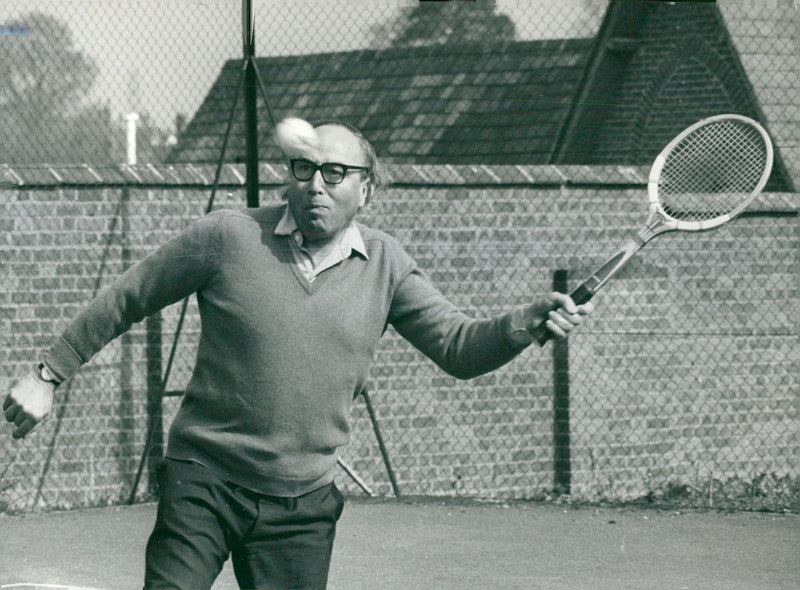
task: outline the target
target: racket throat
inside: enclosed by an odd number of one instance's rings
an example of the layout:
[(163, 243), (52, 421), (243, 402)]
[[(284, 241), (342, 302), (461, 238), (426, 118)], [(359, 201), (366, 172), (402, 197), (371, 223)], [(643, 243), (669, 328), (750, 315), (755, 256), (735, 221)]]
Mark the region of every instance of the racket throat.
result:
[(617, 253), (610, 258), (576, 289), (571, 294), (571, 298), (579, 305), (591, 299), (597, 291), (601, 289), (610, 278), (623, 267), (638, 250), (643, 246), (646, 241), (646, 237), (643, 229), (633, 237), (629, 239)]

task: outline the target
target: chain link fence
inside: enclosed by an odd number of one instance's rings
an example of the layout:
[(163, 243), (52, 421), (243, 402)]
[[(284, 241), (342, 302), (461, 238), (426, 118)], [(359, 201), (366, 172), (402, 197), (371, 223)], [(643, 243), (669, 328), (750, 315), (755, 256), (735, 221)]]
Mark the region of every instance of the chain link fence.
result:
[[(464, 383), (446, 376), (390, 330), (378, 352), (366, 397), (354, 401), (352, 443), (342, 451), (340, 481), (347, 492), (522, 499), (544, 498), (799, 511), (798, 350), (798, 80), (791, 56), (796, 38), (796, 6), (778, 0), (725, 5), (580, 2), (397, 2), (254, 2), (257, 64), (262, 75), (259, 103), (262, 203), (279, 200), (281, 172), (271, 137), (271, 117), (340, 118), (361, 127), (390, 165), (394, 184), (362, 213), (361, 221), (394, 234), (449, 298), (473, 315), (497, 314), (553, 288), (574, 287), (642, 223), (647, 167), (665, 141), (695, 119), (728, 109), (757, 118), (769, 129), (778, 155), (769, 191), (741, 218), (711, 234), (660, 237), (601, 295), (595, 315), (568, 343), (529, 351), (500, 371)], [(0, 11), (0, 120), (0, 225), (3, 229), (0, 300), (0, 389), (5, 392), (94, 294), (209, 207), (243, 208), (243, 106), (235, 107), (230, 142), (222, 148), (242, 50), (241, 2), (10, 1)], [(0, 508), (10, 513), (151, 499), (155, 487), (149, 475), (192, 369), (200, 323), (192, 300), (185, 315), (174, 305), (114, 341), (59, 390), (49, 423), (22, 443), (0, 436)], [(690, 46), (714, 59), (673, 61)], [(620, 4), (650, 6), (647, 11), (623, 13)], [(230, 163), (214, 187), (217, 161)], [(161, 379), (170, 372), (162, 400)]]

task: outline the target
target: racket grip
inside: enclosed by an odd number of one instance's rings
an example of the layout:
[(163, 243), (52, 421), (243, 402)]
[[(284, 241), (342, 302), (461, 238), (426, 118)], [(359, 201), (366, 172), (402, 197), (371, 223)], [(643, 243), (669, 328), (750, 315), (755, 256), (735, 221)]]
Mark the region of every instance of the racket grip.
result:
[(587, 283), (583, 283), (570, 294), (570, 296), (576, 305), (581, 305), (591, 300), (595, 293), (595, 292), (588, 288)]
[[(573, 301), (576, 305), (580, 305), (589, 301), (595, 293), (589, 289), (586, 282), (574, 290), (570, 295)], [(546, 326), (546, 318), (532, 330), (531, 334), (541, 347), (552, 337), (552, 334)]]

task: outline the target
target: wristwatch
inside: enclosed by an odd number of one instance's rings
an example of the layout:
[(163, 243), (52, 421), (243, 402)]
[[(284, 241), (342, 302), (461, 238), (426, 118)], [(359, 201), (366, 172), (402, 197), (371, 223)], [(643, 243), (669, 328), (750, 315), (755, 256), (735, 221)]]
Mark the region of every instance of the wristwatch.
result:
[(509, 337), (514, 344), (518, 346), (526, 346), (531, 344), (534, 339), (528, 330), (524, 311), (524, 307), (518, 307), (512, 311), (509, 328)]
[(40, 362), (37, 368), (37, 374), (40, 379), (46, 382), (53, 384), (54, 386), (58, 386), (61, 382), (47, 367), (44, 363)]

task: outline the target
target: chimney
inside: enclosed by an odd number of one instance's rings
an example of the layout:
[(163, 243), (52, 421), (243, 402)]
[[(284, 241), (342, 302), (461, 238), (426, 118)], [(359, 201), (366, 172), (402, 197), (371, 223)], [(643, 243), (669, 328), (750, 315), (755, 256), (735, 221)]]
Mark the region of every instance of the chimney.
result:
[(124, 116), (127, 123), (127, 164), (132, 165), (136, 165), (137, 163), (136, 128), (139, 117), (137, 113), (129, 113)]

